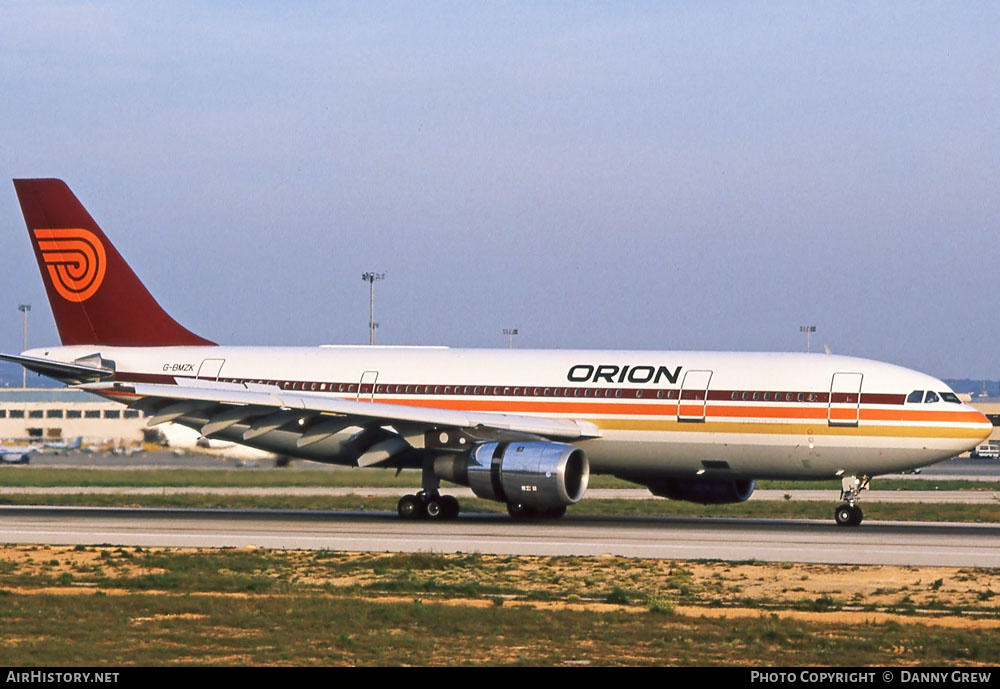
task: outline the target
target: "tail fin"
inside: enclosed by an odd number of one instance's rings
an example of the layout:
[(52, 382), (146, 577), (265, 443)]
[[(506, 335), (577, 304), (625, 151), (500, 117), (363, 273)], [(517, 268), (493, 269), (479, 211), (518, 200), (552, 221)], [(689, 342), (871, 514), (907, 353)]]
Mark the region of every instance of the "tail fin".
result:
[(162, 309), (65, 183), (57, 179), (13, 180), (61, 339), (64, 345), (93, 344), (132, 346), (208, 345), (214, 344), (182, 327)]

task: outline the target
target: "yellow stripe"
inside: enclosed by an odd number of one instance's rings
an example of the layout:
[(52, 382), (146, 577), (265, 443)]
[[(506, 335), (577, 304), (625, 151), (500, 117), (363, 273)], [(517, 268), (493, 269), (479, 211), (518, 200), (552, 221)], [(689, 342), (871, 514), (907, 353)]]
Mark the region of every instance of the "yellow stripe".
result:
[(774, 423), (763, 424), (722, 422), (694, 422), (658, 421), (642, 419), (587, 419), (603, 430), (626, 430), (701, 433), (796, 435), (832, 435), (857, 436), (951, 438), (983, 438), (988, 429), (915, 426), (872, 426), (864, 425), (857, 427), (829, 426), (824, 423), (814, 425)]

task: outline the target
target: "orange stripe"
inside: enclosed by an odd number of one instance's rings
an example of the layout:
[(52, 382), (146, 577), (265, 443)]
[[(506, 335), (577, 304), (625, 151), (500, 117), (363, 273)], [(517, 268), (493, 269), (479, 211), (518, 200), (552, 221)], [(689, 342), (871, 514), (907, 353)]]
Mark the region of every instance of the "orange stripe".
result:
[(832, 435), (862, 437), (887, 437), (965, 439), (982, 438), (986, 429), (919, 426), (830, 426), (825, 424), (813, 426), (802, 424), (721, 422), (689, 423), (668, 420), (622, 419), (591, 419), (601, 430), (679, 432), (707, 434), (798, 436), (828, 436)]
[[(396, 399), (376, 399), (376, 402), (416, 407), (504, 413), (541, 413), (578, 415), (601, 414), (613, 414), (635, 416), (677, 416), (677, 404), (638, 402), (582, 402), (512, 401), (452, 399)], [(708, 405), (706, 416), (716, 418), (745, 418), (750, 420), (799, 419), (826, 421), (830, 412), (825, 404), (811, 407), (758, 407), (746, 405)], [(982, 415), (977, 412), (953, 411), (910, 411), (861, 408), (860, 417), (862, 421), (883, 421), (983, 424)], [(855, 408), (834, 407), (831, 414), (835, 420), (855, 419)], [(701, 415), (702, 406), (685, 404), (682, 409), (685, 416)]]
[[(601, 428), (621, 430), (668, 430), (691, 431), (690, 424), (676, 421), (678, 404), (601, 402), (569, 402), (515, 401), (500, 403), (494, 400), (438, 399), (378, 399), (380, 403), (427, 408), (492, 412), (498, 413), (513, 412), (559, 413), (577, 416), (599, 414), (667, 417), (661, 420), (625, 419), (591, 419)], [(826, 406), (808, 407), (767, 407), (710, 405), (706, 415), (713, 418), (743, 418), (748, 420), (740, 422), (710, 422), (698, 428), (703, 432), (803, 433), (804, 426), (792, 423), (775, 425), (773, 419), (787, 418), (826, 422), (828, 410)], [(984, 428), (984, 418), (977, 412), (910, 411), (877, 409), (861, 409), (861, 420), (932, 423), (969, 423)], [(979, 437), (982, 428), (973, 429), (876, 427), (830, 429), (824, 425), (808, 428), (808, 433), (855, 433), (861, 435), (895, 435)], [(855, 409), (833, 408), (832, 415), (835, 420), (854, 420)], [(104, 396), (134, 398), (139, 396), (125, 391), (109, 390), (101, 392)], [(698, 405), (685, 405), (681, 408), (686, 416), (700, 416), (702, 407)], [(760, 425), (754, 421), (768, 421)]]
[(863, 409), (861, 412), (863, 420), (900, 421), (949, 422), (984, 423), (982, 414), (975, 412), (960, 412), (910, 411), (878, 409)]
[(545, 402), (523, 401), (500, 402), (492, 400), (440, 399), (382, 399), (376, 398), (376, 402), (396, 405), (468, 411), (501, 412), (524, 412), (572, 414), (591, 413), (666, 416), (677, 416), (677, 403), (667, 404), (627, 404), (608, 402), (583, 403), (579, 402)]
[(832, 420), (858, 420), (858, 408), (852, 408), (847, 409), (837, 408), (831, 408), (829, 411), (829, 418)]

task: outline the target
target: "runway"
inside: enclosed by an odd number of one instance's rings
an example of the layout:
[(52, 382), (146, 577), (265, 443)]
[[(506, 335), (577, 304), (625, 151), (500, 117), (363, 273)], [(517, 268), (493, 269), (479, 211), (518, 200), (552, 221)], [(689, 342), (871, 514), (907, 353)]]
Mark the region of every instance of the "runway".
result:
[(453, 522), (404, 522), (388, 512), (370, 513), (112, 508), (0, 507), (0, 542), (157, 547), (255, 547), (281, 549), (324, 549), (349, 551), (471, 553), (519, 555), (614, 555), (643, 558), (752, 560), (812, 563), (979, 567), (1000, 567), (1000, 525), (866, 521), (860, 528), (843, 528), (824, 521), (797, 520), (567, 517), (556, 522), (524, 523), (501, 516), (463, 516)]

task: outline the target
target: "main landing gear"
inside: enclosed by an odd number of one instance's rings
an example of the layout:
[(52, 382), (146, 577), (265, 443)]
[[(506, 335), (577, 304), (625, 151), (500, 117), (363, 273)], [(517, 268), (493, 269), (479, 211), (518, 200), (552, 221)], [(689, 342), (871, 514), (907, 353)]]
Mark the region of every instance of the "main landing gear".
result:
[(436, 491), (431, 492), (423, 490), (414, 495), (407, 495), (401, 498), (397, 505), (397, 512), (401, 518), (411, 520), (421, 519), (444, 520), (456, 519), (460, 511), (459, 501), (455, 497), (448, 495), (441, 495)]
[(562, 505), (550, 507), (534, 507), (518, 503), (507, 503), (507, 509), (508, 513), (512, 518), (522, 520), (537, 519), (541, 518), (546, 519), (558, 519), (565, 515), (566, 511), (566, 506)]
[(867, 476), (849, 476), (842, 479), (841, 503), (835, 510), (834, 515), (836, 523), (840, 526), (859, 526), (863, 519), (863, 513), (860, 507), (856, 504), (862, 491), (868, 488), (871, 478)]

